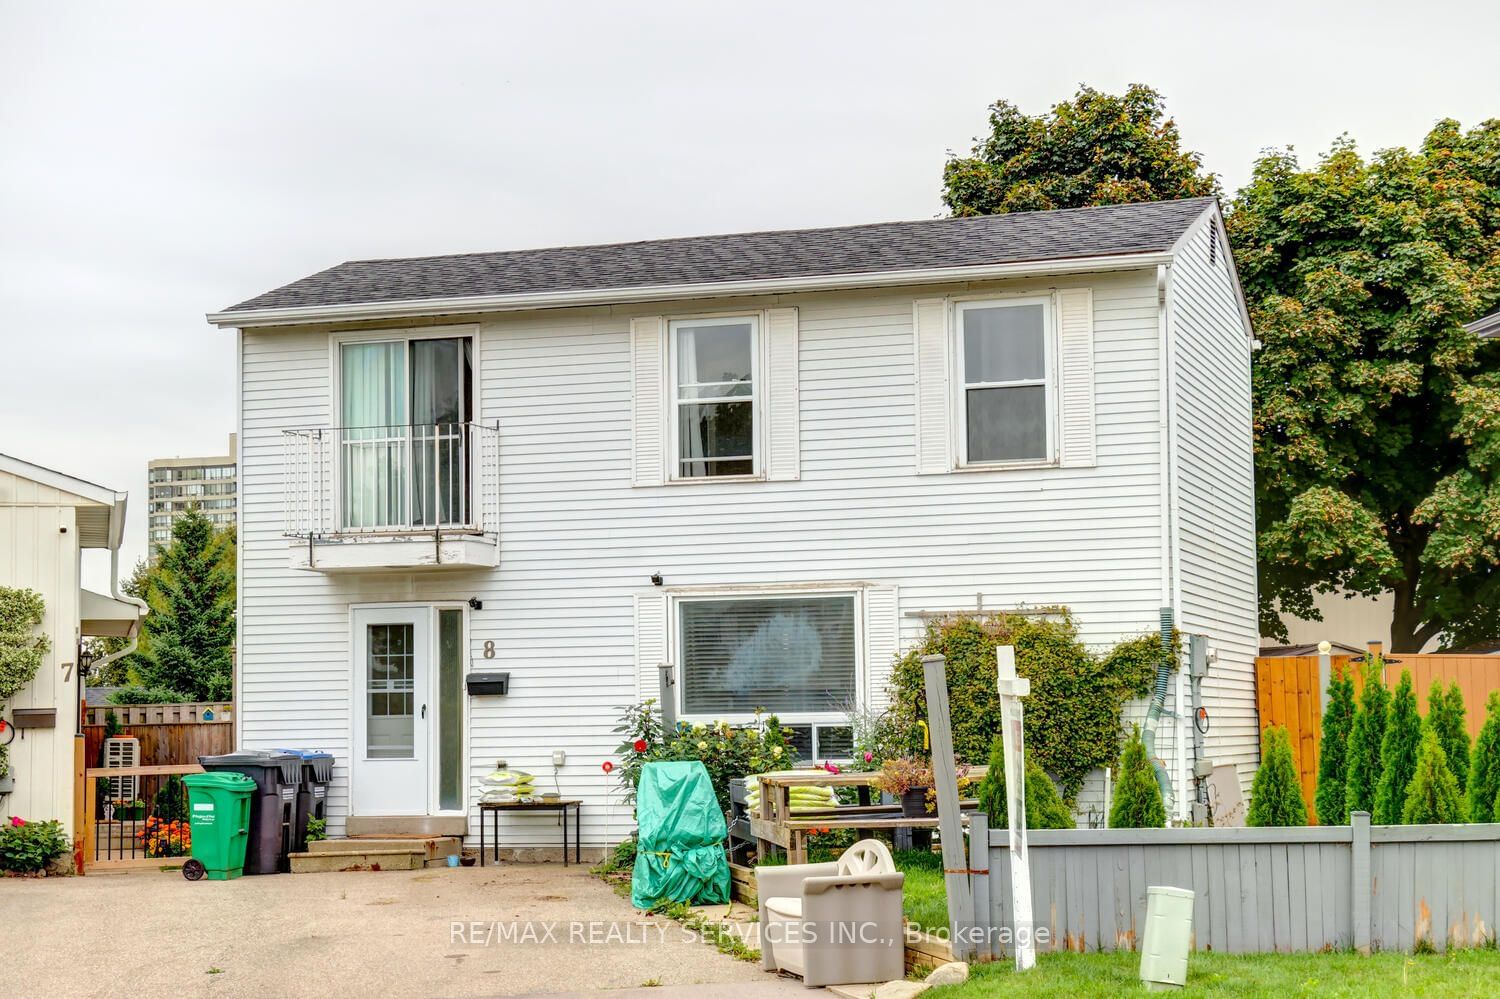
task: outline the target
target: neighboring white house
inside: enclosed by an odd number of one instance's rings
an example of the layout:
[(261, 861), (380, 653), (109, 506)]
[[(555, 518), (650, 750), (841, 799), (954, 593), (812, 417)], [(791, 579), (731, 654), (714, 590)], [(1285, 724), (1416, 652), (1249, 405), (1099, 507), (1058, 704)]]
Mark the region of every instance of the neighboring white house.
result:
[[(631, 814), (603, 763), (615, 757), (621, 706), (661, 692), (661, 663), (670, 664), (667, 697), (679, 720), (746, 719), (760, 706), (790, 722), (813, 758), (836, 757), (847, 743), (846, 705), (882, 706), (892, 658), (921, 635), (931, 612), (1067, 605), (1088, 642), (1102, 646), (1157, 629), (1165, 606), (1181, 630), (1208, 638), (1205, 755), (1249, 779), (1259, 751), (1252, 667), (1257, 646), (1250, 389), (1251, 335), (1215, 201), (1192, 201), (472, 255), (347, 263), (209, 316), (238, 334), (240, 428), (239, 737), (245, 747), (320, 747), (336, 754), (331, 831), (348, 816), (436, 816), (428, 828), (474, 828), (475, 781), (501, 758), (553, 785), (553, 750), (567, 754), (556, 778), (564, 794), (583, 797), (583, 842), (596, 847), (626, 832)], [(1170, 720), (1157, 745), (1186, 801), (1193, 766), (1186, 709)], [(519, 816), (502, 835), (507, 844), (555, 844), (553, 819)], [(466, 695), (466, 674), (508, 672), (508, 693)], [(1187, 682), (1179, 670), (1171, 698), (1187, 706)]]
[[(105, 549), (117, 556), (125, 521), (127, 495), (0, 453), (0, 586), (35, 590), (44, 598), (45, 614), (40, 632), (50, 640), (50, 648), (33, 681), (3, 708), (6, 725), (22, 724), (8, 747), (15, 789), (0, 797), (0, 817), (13, 815), (29, 820), (60, 820), (71, 839), (74, 834), (75, 753), (82, 758), (79, 663), (80, 641), (86, 637), (134, 637), (142, 610), (131, 600), (80, 589), (81, 552), (85, 549)], [(112, 556), (112, 580), (118, 577)]]

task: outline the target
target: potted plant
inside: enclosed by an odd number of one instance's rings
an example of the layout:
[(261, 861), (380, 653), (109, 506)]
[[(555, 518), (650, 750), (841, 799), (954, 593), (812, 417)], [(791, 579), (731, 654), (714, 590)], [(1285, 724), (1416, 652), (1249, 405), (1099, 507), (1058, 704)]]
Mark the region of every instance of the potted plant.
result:
[(121, 821), (139, 821), (145, 818), (145, 804), (143, 799), (138, 798), (131, 801), (122, 803), (118, 816)]
[(875, 783), (880, 790), (900, 799), (903, 817), (920, 818), (927, 814), (926, 798), (933, 782), (932, 770), (927, 762), (911, 757), (902, 757), (885, 761)]

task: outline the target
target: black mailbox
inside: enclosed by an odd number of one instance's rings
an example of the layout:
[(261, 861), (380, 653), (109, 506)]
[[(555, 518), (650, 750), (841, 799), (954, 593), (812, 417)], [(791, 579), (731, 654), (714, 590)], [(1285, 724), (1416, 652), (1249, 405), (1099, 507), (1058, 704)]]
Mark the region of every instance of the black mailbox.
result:
[(506, 695), (508, 691), (510, 674), (506, 672), (472, 672), (467, 675), (466, 680), (467, 691), (471, 695)]

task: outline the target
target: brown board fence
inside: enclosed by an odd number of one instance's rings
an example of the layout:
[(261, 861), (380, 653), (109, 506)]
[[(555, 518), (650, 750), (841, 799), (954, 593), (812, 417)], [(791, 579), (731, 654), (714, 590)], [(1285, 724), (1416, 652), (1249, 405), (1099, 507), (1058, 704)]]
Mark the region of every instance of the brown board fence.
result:
[[(1304, 952), (1339, 949), (1410, 951), (1428, 945), (1436, 948), (1493, 946), (1500, 921), (1500, 824), (1370, 826), (1367, 813), (1357, 813), (1352, 826), (1272, 828), (1207, 828), (1031, 831), (1028, 846), (1038, 951), (1132, 951), (1141, 945), (1148, 886), (1171, 886), (1194, 891), (1193, 947), (1229, 953)], [(988, 898), (976, 916), (992, 957), (1002, 955), (1013, 938), (1007, 830), (989, 831)]]
[[(1313, 816), (1324, 688), (1327, 678), (1321, 672), (1318, 655), (1284, 657), (1264, 657), (1256, 659), (1256, 692), (1261, 730), (1274, 725), (1287, 727), (1309, 816)], [(1398, 684), (1403, 671), (1411, 671), (1420, 711), (1426, 715), (1428, 691), (1434, 679), (1445, 685), (1456, 682), (1463, 694), (1470, 737), (1476, 737), (1484, 721), (1486, 702), (1491, 691), (1500, 690), (1500, 655), (1391, 654), (1386, 658), (1382, 677), (1389, 688)], [(1363, 688), (1363, 657), (1331, 656), (1329, 677), (1350, 670), (1357, 694)]]
[[(233, 723), (216, 721), (183, 723), (124, 725), (118, 735), (135, 737), (141, 745), (138, 765), (144, 767), (197, 764), (199, 756), (227, 753), (233, 750)], [(106, 728), (102, 725), (84, 725), (86, 766), (95, 767), (102, 765), (102, 750)]]

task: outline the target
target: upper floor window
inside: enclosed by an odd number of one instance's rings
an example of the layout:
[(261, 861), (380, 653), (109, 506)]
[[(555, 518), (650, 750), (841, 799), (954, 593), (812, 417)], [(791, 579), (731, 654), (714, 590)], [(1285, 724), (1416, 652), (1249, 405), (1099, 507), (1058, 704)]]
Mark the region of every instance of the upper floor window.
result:
[(684, 479), (731, 476), (751, 476), (757, 473), (756, 436), (758, 323), (753, 316), (672, 321), (669, 332), (674, 409), (672, 423), (675, 441), (673, 478)]
[(961, 463), (967, 465), (1037, 462), (1050, 460), (1053, 454), (1053, 380), (1054, 354), (1050, 298), (959, 303), (957, 312), (956, 351), (961, 397), (956, 408)]

